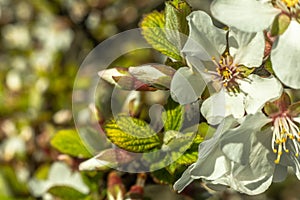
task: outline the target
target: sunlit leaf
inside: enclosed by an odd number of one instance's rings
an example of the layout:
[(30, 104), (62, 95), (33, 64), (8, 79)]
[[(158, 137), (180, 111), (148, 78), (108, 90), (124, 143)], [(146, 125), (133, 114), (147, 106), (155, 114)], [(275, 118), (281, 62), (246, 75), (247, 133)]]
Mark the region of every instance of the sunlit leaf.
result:
[(132, 152), (146, 152), (159, 146), (160, 142), (159, 138), (153, 130), (149, 126), (145, 121), (127, 116), (120, 116), (113, 120), (112, 120), (105, 125), (105, 131), (110, 141), (119, 147), (125, 150)]
[(167, 39), (165, 27), (165, 18), (164, 13), (160, 13), (160, 12), (155, 11), (145, 16), (141, 22), (140, 26), (142, 29), (142, 33), (148, 43), (152, 45), (153, 48), (170, 57), (176, 60), (180, 60), (182, 59), (180, 55), (179, 49)]
[(61, 130), (55, 134), (51, 141), (51, 145), (58, 150), (63, 153), (68, 154), (72, 156), (83, 158), (88, 158), (92, 156), (92, 155), (85, 145), (82, 140), (78, 134), (75, 130)]
[(182, 1), (175, 0), (175, 1), (166, 2), (165, 13), (165, 17), (166, 21), (165, 25), (166, 29), (166, 33), (168, 40), (172, 42), (172, 44), (176, 44), (175, 46), (181, 50), (186, 41), (189, 33), (188, 24), (186, 17), (191, 13), (191, 9), (189, 5), (186, 2)]
[(164, 123), (164, 129), (165, 131), (172, 130), (179, 131), (182, 126), (182, 125), (184, 118), (184, 111), (183, 106), (182, 106), (179, 104), (170, 99), (169, 98), (168, 102), (165, 107), (165, 111), (162, 114), (162, 119)]

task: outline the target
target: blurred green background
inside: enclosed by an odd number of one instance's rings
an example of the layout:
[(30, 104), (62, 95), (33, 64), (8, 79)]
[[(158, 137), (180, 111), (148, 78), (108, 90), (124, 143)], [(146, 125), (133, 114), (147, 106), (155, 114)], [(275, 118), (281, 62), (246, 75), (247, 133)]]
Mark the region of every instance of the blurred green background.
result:
[[(52, 162), (61, 160), (76, 171), (80, 160), (61, 154), (50, 145), (50, 140), (58, 130), (75, 127), (72, 117), (72, 92), (73, 82), (80, 65), (89, 52), (102, 41), (120, 32), (137, 27), (143, 15), (148, 13), (155, 9), (162, 10), (164, 6), (164, 0), (152, 0), (146, 1), (134, 0), (5, 0), (0, 0), (0, 32), (1, 36), (0, 47), (0, 126), (0, 199), (35, 199), (27, 184), (34, 175), (43, 177)], [(258, 197), (247, 197), (233, 193), (213, 195), (212, 199), (280, 199), (289, 200), (300, 199), (299, 191), (300, 183), (293, 177), (283, 183), (274, 184), (267, 194), (263, 194)], [(145, 51), (142, 55), (130, 54), (117, 63), (128, 66), (155, 59), (154, 52)], [(203, 9), (207, 11), (209, 7), (209, 0), (190, 0), (193, 9)], [(100, 193), (105, 184), (105, 177), (101, 172), (99, 176), (89, 175), (103, 180), (97, 182), (95, 191)], [(103, 195), (90, 197), (90, 199), (102, 199)], [(166, 187), (161, 187), (161, 193)], [(176, 197), (168, 196), (163, 199)]]

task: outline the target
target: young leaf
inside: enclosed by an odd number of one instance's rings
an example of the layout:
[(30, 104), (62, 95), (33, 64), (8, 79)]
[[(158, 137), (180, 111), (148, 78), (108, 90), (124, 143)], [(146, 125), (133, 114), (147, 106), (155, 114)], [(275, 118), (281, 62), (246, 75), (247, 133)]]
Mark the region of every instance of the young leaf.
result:
[[(186, 19), (186, 18), (191, 12), (191, 8), (186, 2), (177, 0), (175, 1), (166, 2), (165, 14), (165, 18), (166, 22), (165, 21), (166, 35), (168, 39), (168, 40), (172, 42), (172, 44), (176, 44), (175, 46), (181, 50), (186, 41), (187, 37), (188, 33), (189, 35), (188, 23)], [(176, 30), (174, 31), (171, 30)]]
[(182, 125), (184, 118), (184, 111), (183, 106), (175, 102), (171, 99), (169, 99), (167, 105), (165, 106), (165, 110), (162, 114), (162, 119), (164, 123), (164, 130), (167, 131), (172, 130), (179, 131), (182, 126)]
[(62, 130), (57, 132), (51, 140), (51, 144), (54, 148), (63, 153), (73, 156), (81, 158), (88, 158), (92, 157), (92, 155), (83, 142), (78, 134), (75, 130)]
[(167, 39), (165, 25), (165, 19), (164, 14), (156, 11), (153, 12), (145, 16), (141, 22), (140, 26), (142, 29), (142, 33), (147, 42), (155, 49), (159, 51), (165, 55), (170, 57), (176, 60), (182, 60), (181, 56), (180, 55), (179, 49)]
[(107, 136), (110, 140), (114, 144), (123, 149), (132, 152), (147, 152), (152, 149), (159, 146), (160, 142), (159, 138), (153, 130), (149, 126), (145, 121), (127, 116), (120, 116), (115, 119), (117, 120), (112, 120), (105, 125), (105, 129)]

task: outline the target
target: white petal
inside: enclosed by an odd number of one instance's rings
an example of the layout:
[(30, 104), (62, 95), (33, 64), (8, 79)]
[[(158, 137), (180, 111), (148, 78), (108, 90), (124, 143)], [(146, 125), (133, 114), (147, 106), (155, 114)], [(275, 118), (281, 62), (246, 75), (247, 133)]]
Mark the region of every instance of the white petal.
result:
[[(258, 138), (252, 137), (252, 141), (247, 141), (251, 144), (251, 149), (249, 152), (249, 161), (246, 165), (242, 165), (239, 163), (231, 162), (231, 168), (230, 172), (221, 178), (214, 181), (213, 183), (218, 184), (228, 185), (233, 189), (246, 194), (253, 195), (259, 194), (265, 191), (269, 187), (272, 182), (274, 169), (274, 163), (270, 163), (267, 157), (269, 150), (266, 146), (270, 141), (269, 135), (263, 134)], [(232, 152), (238, 151), (236, 149), (232, 149)]]
[[(224, 174), (224, 170), (220, 170), (219, 163), (226, 157), (220, 158), (219, 157), (222, 153), (219, 147), (219, 139), (222, 134), (226, 131), (231, 128), (234, 122), (235, 121), (233, 117), (228, 117), (222, 121), (222, 122), (218, 127), (215, 133), (212, 138), (206, 140), (199, 145), (199, 154), (197, 162), (193, 164), (184, 172), (182, 176), (174, 185), (174, 189), (180, 192), (195, 179), (202, 177), (209, 178), (219, 177)], [(191, 174), (191, 170), (193, 170), (193, 174)]]
[(253, 33), (249, 33), (240, 31), (234, 28), (232, 28), (229, 33), (229, 38), (230, 54), (234, 57), (234, 61), (235, 63), (244, 65), (248, 67), (259, 67), (262, 63), (264, 54), (265, 42), (263, 32)]
[(206, 180), (215, 180), (223, 176), (230, 170), (230, 161), (224, 156), (219, 148), (215, 148), (215, 149), (206, 159), (201, 162), (198, 161), (190, 171), (191, 177), (195, 179), (197, 179), (202, 178)]
[(224, 51), (226, 47), (226, 31), (225, 31), (214, 26), (211, 19), (209, 15), (202, 11), (194, 11), (187, 17), (189, 24), (190, 35), (182, 51), (186, 55), (191, 56), (195, 56), (202, 60), (207, 61), (214, 57), (218, 58)]
[(193, 169), (193, 163), (192, 165), (188, 167), (189, 168), (185, 170), (180, 179), (178, 179), (175, 183), (173, 187), (174, 190), (179, 192), (179, 193), (183, 191), (185, 187), (186, 187), (195, 179), (191, 178), (190, 171), (192, 167)]
[(281, 182), (285, 180), (288, 172), (287, 171), (287, 167), (285, 166), (279, 165), (275, 165), (275, 169), (273, 177), (273, 182)]
[(177, 70), (172, 79), (170, 89), (172, 98), (176, 101), (183, 105), (186, 104), (191, 103), (197, 100), (202, 93), (206, 86), (206, 85), (200, 73), (197, 72), (187, 67), (183, 67), (178, 70)]
[(238, 127), (234, 129), (229, 130), (223, 134), (221, 138), (220, 143), (222, 150), (227, 157), (231, 160), (235, 162), (240, 164), (245, 165), (249, 162), (249, 158), (251, 145), (256, 138), (256, 137), (255, 133), (259, 131), (265, 125), (272, 120), (268, 118), (262, 113), (258, 113), (254, 115), (247, 115), (243, 123)]
[(280, 9), (275, 9), (270, 3), (253, 0), (214, 0), (211, 5), (211, 11), (213, 16), (225, 24), (235, 27), (243, 31), (252, 32), (258, 32), (268, 28), (272, 23), (275, 16), (280, 13)]
[(79, 170), (83, 171), (85, 170), (90, 171), (102, 169), (106, 169), (110, 167), (111, 167), (111, 163), (97, 159), (97, 156), (80, 163), (79, 168)]
[(221, 120), (225, 118), (227, 116), (232, 115), (236, 118), (241, 118), (244, 114), (244, 96), (241, 92), (235, 95), (230, 95), (226, 92), (224, 88), (219, 92), (214, 94), (204, 101), (201, 108), (201, 112), (203, 116), (207, 119), (208, 123), (215, 125), (221, 122)]
[(219, 145), (219, 141), (224, 132), (225, 132), (230, 129), (234, 124), (235, 120), (231, 115), (223, 120), (217, 128), (217, 129), (212, 138), (206, 140), (199, 145), (199, 155), (196, 163), (195, 163), (193, 168), (191, 168), (190, 173), (191, 174), (193, 178), (206, 178), (211, 177), (208, 179), (212, 179), (220, 176), (227, 171), (225, 164), (221, 165), (217, 162), (221, 162), (225, 160), (225, 157), (224, 157)]
[(300, 117), (293, 117), (293, 121), (295, 121), (299, 123), (300, 123)]
[(290, 161), (291, 161), (291, 165), (295, 174), (300, 181), (300, 165), (299, 158), (296, 157), (295, 154), (291, 154), (288, 156)]
[(252, 74), (247, 77), (251, 80), (251, 82), (245, 81), (240, 81), (240, 86), (241, 90), (245, 92), (247, 95), (245, 101), (245, 108), (248, 114), (254, 114), (262, 108), (267, 101), (271, 101), (276, 99), (280, 97), (283, 89), (281, 84), (276, 78), (272, 76), (267, 78), (263, 78), (257, 75), (253, 74)]
[(273, 69), (276, 75), (282, 82), (288, 86), (296, 89), (300, 89), (300, 78), (299, 74), (300, 70), (300, 36), (299, 38), (300, 32), (300, 24), (294, 20), (292, 20), (288, 28), (284, 33), (284, 34), (280, 36), (273, 46), (271, 53), (271, 58)]

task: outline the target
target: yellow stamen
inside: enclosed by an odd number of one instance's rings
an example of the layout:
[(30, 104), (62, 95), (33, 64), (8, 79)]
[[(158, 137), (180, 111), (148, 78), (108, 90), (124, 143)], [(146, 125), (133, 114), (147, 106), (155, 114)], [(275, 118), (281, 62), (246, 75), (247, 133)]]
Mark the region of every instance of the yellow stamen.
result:
[[(283, 152), (288, 153), (290, 152), (290, 149), (296, 157), (298, 157), (300, 148), (299, 148), (297, 142), (296, 144), (296, 140), (300, 142), (299, 131), (300, 133), (298, 125), (294, 122), (292, 118), (286, 117), (278, 117), (274, 122), (273, 136), (272, 139), (272, 146), (273, 152), (277, 154), (277, 157), (275, 161), (274, 161), (277, 165), (280, 161), (281, 156)], [(295, 147), (291, 149), (287, 148), (289, 144), (294, 146)], [(290, 140), (290, 143), (287, 143), (288, 140)]]
[(288, 7), (294, 7), (298, 4), (299, 0), (280, 0)]
[(273, 162), (275, 162), (275, 164), (279, 164), (282, 153), (280, 150), (277, 155), (277, 159)]

